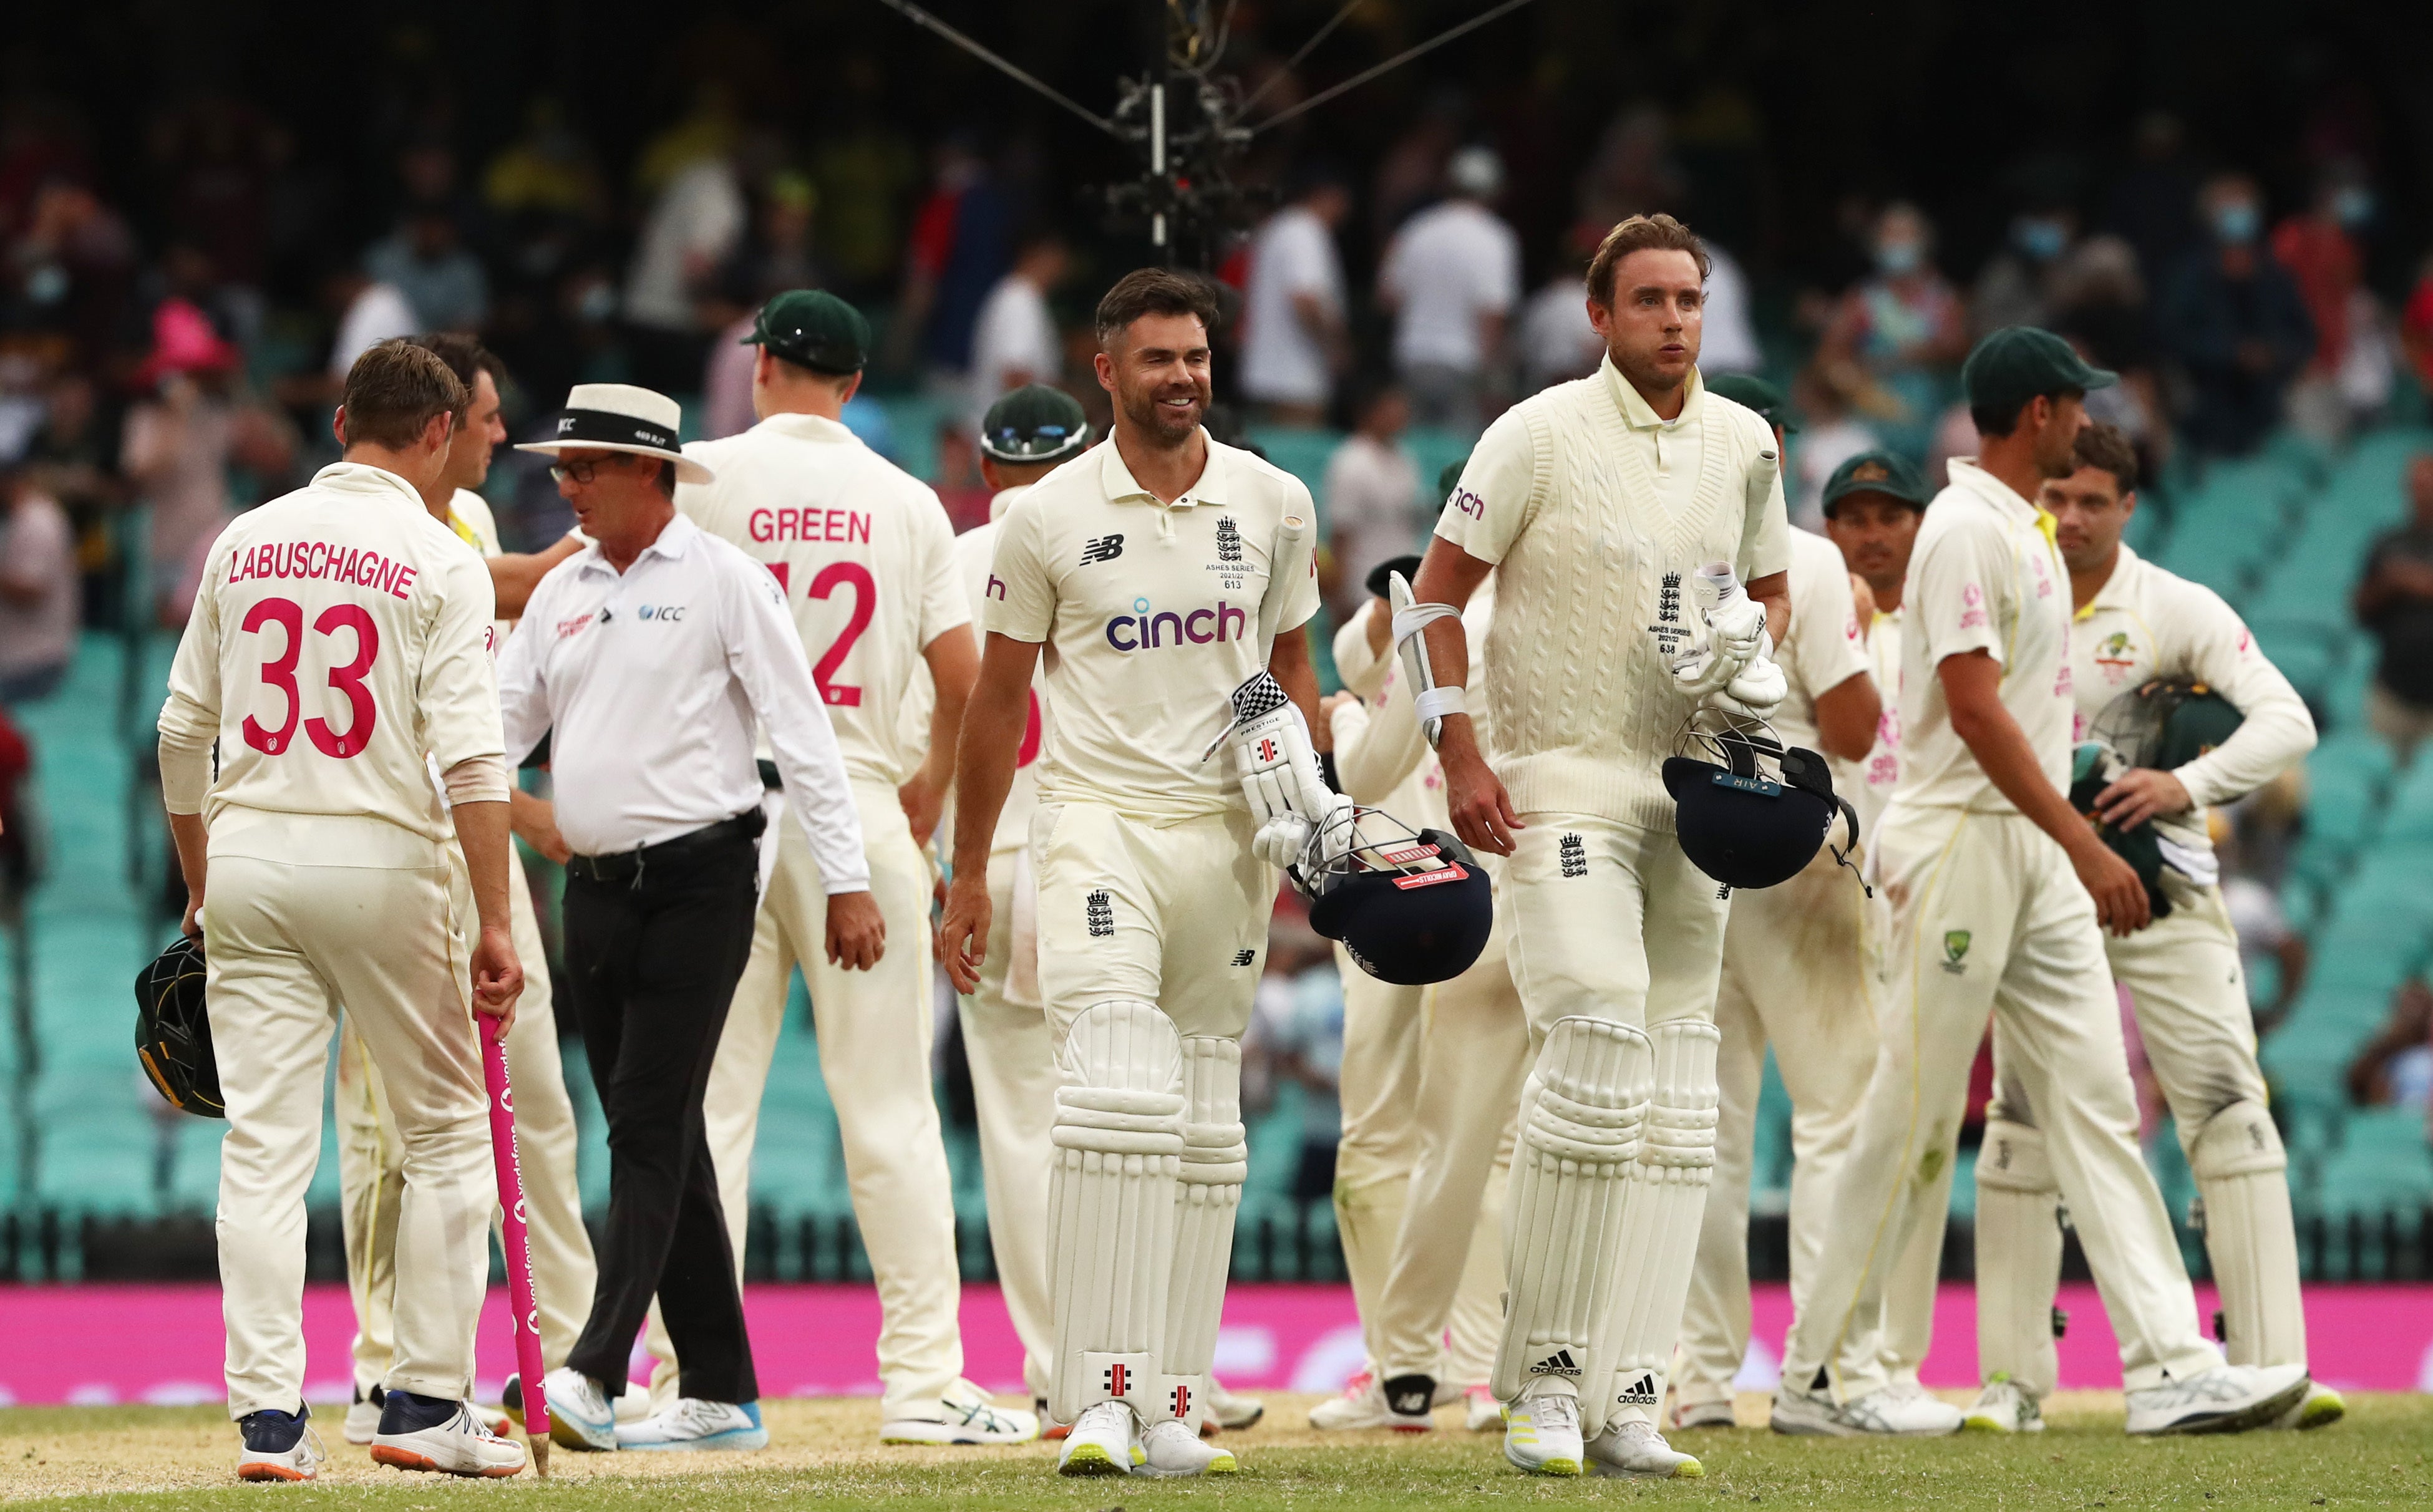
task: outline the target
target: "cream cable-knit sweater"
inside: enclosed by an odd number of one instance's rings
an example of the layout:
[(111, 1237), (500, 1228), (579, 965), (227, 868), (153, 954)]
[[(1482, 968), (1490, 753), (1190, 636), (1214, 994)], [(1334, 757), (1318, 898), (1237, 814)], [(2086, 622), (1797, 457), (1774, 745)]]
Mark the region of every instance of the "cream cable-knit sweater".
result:
[[(1551, 387), (1507, 410), (1482, 438), (1438, 533), (1498, 568), (1497, 609), (1485, 650), (1488, 708), (1496, 731), (1493, 763), (1519, 812), (1581, 813), (1669, 831), (1676, 807), (1659, 773), (1693, 708), (1658, 657), (1649, 627), (1694, 612), (1687, 585), (1704, 563), (1730, 561), (1744, 583), (1788, 569), (1788, 526), (1778, 480), (1755, 507), (1747, 500), (1751, 473), (1775, 448), (1771, 429), (1752, 411), (1694, 385), (1678, 421), (1663, 427), (1608, 363), (1598, 375)], [(1697, 471), (1685, 506), (1671, 510), (1660, 499), (1654, 468), (1658, 446)]]

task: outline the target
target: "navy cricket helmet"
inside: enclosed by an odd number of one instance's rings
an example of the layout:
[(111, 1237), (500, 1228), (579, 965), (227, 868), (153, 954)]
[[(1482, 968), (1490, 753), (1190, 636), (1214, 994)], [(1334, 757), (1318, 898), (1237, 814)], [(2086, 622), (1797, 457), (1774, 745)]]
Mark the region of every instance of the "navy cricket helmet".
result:
[[(1662, 779), (1676, 804), (1676, 829), (1683, 852), (1705, 874), (1729, 888), (1755, 889), (1779, 885), (1805, 869), (1823, 845), (1837, 815), (1847, 814), (1854, 844), (1858, 830), (1855, 809), (1834, 793), (1825, 757), (1805, 748), (1785, 747), (1768, 725), (1703, 711), (1686, 729), (1680, 752), (1663, 762)], [(1697, 718), (1720, 720), (1720, 728), (1701, 727)], [(1836, 850), (1837, 858), (1848, 865), (1846, 850)]]
[(1294, 884), (1311, 899), (1310, 925), (1319, 935), (1338, 942), (1369, 976), (1395, 985), (1426, 985), (1457, 977), (1479, 959), (1492, 929), (1491, 884), (1468, 848), (1455, 835), (1432, 828), (1416, 832), (1380, 808), (1355, 807), (1349, 821), (1336, 821), (1313, 839), (1301, 862), (1289, 871)]

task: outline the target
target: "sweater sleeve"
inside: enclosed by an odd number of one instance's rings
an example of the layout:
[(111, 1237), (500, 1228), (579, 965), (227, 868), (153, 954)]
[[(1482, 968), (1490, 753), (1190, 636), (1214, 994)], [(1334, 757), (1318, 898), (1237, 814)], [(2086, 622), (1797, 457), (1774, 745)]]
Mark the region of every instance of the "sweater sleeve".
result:
[(2187, 640), (2183, 662), (2188, 671), (2217, 690), (2243, 714), (2241, 724), (2223, 744), (2178, 769), (2175, 773), (2198, 807), (2227, 803), (2258, 789), (2305, 757), (2316, 743), (2317, 732), (2303, 700), (2282, 672), (2266, 658), (2244, 623), (2216, 594), (2196, 585), (2185, 585), (2180, 603), (2172, 604), (2163, 619)]

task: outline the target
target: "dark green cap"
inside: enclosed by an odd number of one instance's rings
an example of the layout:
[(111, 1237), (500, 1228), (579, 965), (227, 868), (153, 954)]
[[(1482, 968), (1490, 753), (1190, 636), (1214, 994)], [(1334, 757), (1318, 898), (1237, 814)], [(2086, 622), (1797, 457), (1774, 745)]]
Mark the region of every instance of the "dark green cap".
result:
[(2050, 331), (2026, 325), (1997, 329), (1979, 341), (1963, 365), (1962, 381), (1971, 409), (1998, 413), (2007, 419), (2038, 396), (2082, 393), (2114, 385), (2117, 374), (2089, 365), (2064, 338)]
[(1932, 495), (1916, 468), (1898, 453), (1881, 450), (1865, 450), (1846, 460), (1831, 475), (1823, 488), (1821, 508), (1826, 517), (1833, 518), (1839, 500), (1854, 494), (1877, 493), (1922, 510), (1927, 507)]
[(1708, 381), (1705, 385), (1708, 392), (1733, 400), (1755, 412), (1770, 425), (1791, 434), (1799, 432), (1788, 399), (1778, 387), (1756, 376), (1742, 374), (1724, 374)]
[(991, 405), (981, 422), (979, 444), (984, 453), (1002, 462), (1029, 464), (1064, 460), (1087, 447), (1090, 430), (1080, 402), (1062, 390), (1043, 384), (1030, 384), (1006, 393)]
[(756, 315), (752, 331), (742, 339), (742, 344), (763, 346), (774, 355), (815, 371), (840, 376), (858, 372), (865, 365), (871, 344), (870, 328), (861, 314), (846, 301), (823, 290), (788, 290), (770, 298)]

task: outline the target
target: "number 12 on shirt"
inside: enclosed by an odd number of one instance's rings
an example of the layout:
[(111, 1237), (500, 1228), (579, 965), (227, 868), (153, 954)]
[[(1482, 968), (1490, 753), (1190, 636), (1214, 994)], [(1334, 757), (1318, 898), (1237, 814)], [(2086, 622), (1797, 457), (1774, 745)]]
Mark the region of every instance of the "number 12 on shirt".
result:
[[(827, 600), (841, 587), (851, 588), (853, 603), (845, 626), (813, 665), (813, 675), (825, 705), (859, 708), (862, 701), (862, 688), (832, 681), (875, 615), (876, 593), (875, 580), (867, 568), (856, 562), (839, 561), (828, 564), (814, 576), (806, 594), (809, 599)], [(789, 562), (765, 563), (783, 591), (791, 592)]]

